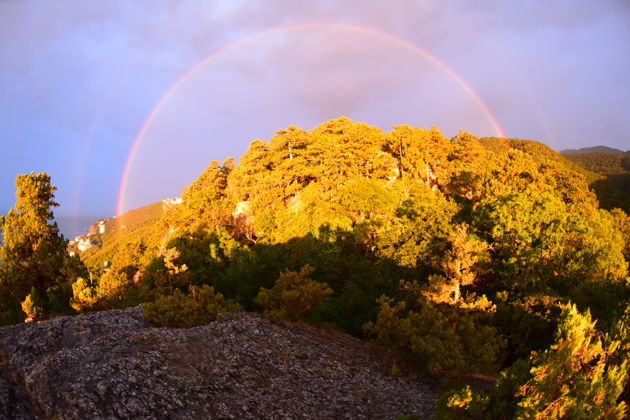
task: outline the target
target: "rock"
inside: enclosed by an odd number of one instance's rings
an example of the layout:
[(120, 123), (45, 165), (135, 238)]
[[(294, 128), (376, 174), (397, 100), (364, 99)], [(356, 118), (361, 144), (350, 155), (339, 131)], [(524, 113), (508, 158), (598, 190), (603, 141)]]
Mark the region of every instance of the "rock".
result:
[(254, 313), (235, 313), (221, 316), (211, 324), (187, 329), (152, 328), (142, 316), (140, 307), (86, 314), (0, 328), (0, 419), (62, 418), (229, 418), (248, 419), (271, 418), (394, 418), (400, 414), (419, 413), (423, 419), (433, 415), (435, 400), (433, 385), (429, 380), (388, 375), (385, 364), (357, 340), (346, 336), (343, 340), (334, 340), (303, 329), (280, 327)]

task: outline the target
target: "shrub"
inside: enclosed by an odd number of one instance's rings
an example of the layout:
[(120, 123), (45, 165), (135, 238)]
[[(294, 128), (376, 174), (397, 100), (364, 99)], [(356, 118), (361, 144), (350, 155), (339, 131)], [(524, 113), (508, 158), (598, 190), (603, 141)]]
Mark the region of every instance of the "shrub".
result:
[(92, 309), (98, 304), (99, 300), (96, 288), (91, 285), (84, 278), (80, 277), (72, 284), (73, 297), (70, 301), (70, 306), (77, 311), (82, 311), (88, 309)]
[(436, 416), (438, 420), (448, 420), (456, 418), (481, 419), (485, 418), (484, 412), (487, 408), (488, 402), (488, 398), (485, 394), (474, 391), (467, 385), (460, 389), (456, 389), (450, 390), (441, 395), (438, 401), (438, 412)]
[(295, 321), (301, 319), (306, 311), (320, 303), (323, 298), (332, 295), (333, 291), (326, 283), (322, 283), (309, 279), (314, 269), (307, 264), (301, 268), (299, 272), (288, 271), (282, 272), (272, 289), (261, 288), (259, 294), (254, 301), (264, 309), (263, 315), (275, 321), (283, 319), (287, 319)]
[(627, 378), (627, 364), (624, 360), (619, 364), (609, 362), (610, 348), (614, 348), (620, 344), (610, 340), (602, 340), (589, 313), (580, 313), (574, 305), (566, 305), (563, 311), (555, 342), (551, 347), (543, 352), (533, 352), (530, 358), (530, 367), (531, 379), (521, 386), (516, 396), (523, 397), (518, 405), (517, 418), (584, 418), (600, 418), (617, 419), (626, 418), (627, 410), (626, 404), (618, 401)]
[(378, 343), (393, 350), (396, 356), (422, 366), (430, 372), (451, 375), (479, 372), (494, 371), (496, 362), (496, 355), (504, 343), (494, 328), (484, 324), (480, 319), (483, 313), (472, 311), (441, 310), (435, 305), (423, 299), (417, 301), (414, 308), (408, 309), (405, 302), (393, 304), (393, 300), (384, 296), (379, 299), (381, 306), (376, 322), (367, 324), (363, 327), (367, 333), (375, 336)]
[(27, 320), (36, 320), (41, 317), (44, 312), (44, 302), (41, 296), (33, 286), (30, 292), (26, 297), (21, 303), (22, 311), (27, 315)]
[(179, 328), (187, 328), (207, 323), (211, 321), (216, 317), (218, 313), (234, 311), (243, 309), (238, 305), (224, 298), (222, 294), (215, 292), (213, 287), (205, 285), (201, 287), (193, 286), (188, 287), (189, 294), (185, 294), (179, 289), (175, 289), (173, 294), (159, 297), (153, 302), (144, 303), (142, 306), (144, 316), (153, 324), (157, 326), (161, 326)]

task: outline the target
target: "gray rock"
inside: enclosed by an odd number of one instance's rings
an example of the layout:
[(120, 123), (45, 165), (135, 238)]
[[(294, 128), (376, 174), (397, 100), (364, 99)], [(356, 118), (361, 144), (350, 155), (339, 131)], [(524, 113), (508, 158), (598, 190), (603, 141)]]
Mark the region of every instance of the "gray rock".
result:
[(346, 336), (341, 340), (335, 340), (297, 328), (286, 328), (273, 324), (254, 313), (235, 313), (221, 316), (211, 324), (187, 329), (152, 328), (143, 318), (140, 307), (86, 314), (0, 328), (0, 419), (62, 418), (92, 418), (97, 419), (130, 418), (150, 419), (207, 418), (269, 419), (322, 418), (340, 419), (383, 418), (390, 419), (402, 414), (419, 413), (424, 419), (434, 413), (435, 395), (430, 380), (388, 375), (386, 365), (359, 341)]

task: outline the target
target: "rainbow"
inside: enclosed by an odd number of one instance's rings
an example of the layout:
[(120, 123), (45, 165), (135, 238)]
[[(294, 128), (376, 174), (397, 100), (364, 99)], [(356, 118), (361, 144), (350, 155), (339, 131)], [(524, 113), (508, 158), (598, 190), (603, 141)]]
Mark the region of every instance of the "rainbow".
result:
[(383, 38), (423, 56), (449, 75), (465, 90), (481, 109), (498, 137), (505, 137), (505, 133), (492, 113), (489, 108), (467, 82), (445, 63), (425, 50), (406, 40), (395, 36), (386, 32), (368, 27), (345, 23), (329, 23), (316, 22), (312, 23), (302, 23), (276, 27), (241, 38), (211, 53), (181, 75), (176, 81), (161, 97), (153, 107), (144, 121), (134, 140), (125, 164), (120, 184), (117, 202), (117, 216), (123, 215), (124, 201), (126, 190), (126, 186), (134, 159), (145, 135), (163, 106), (180, 87), (192, 76), (212, 60), (225, 53), (256, 40), (275, 34), (304, 29), (342, 29), (349, 30)]

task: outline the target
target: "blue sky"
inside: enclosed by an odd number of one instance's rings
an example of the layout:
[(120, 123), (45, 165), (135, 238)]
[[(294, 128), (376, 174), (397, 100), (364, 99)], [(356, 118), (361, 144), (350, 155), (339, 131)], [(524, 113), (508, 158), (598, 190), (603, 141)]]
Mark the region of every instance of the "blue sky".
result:
[(82, 215), (93, 218), (114, 215), (122, 175), (133, 141), (157, 102), (186, 72), (206, 57), (239, 40), (280, 26), (319, 22), (359, 25), (367, 30), (328, 25), (277, 31), (251, 39), (215, 56), (182, 83), (157, 112), (140, 145), (130, 169), (124, 206), (129, 209), (179, 194), (213, 159), (238, 158), (255, 138), (269, 139), (275, 131), (295, 124), (307, 130), (324, 121), (343, 115), (389, 130), (392, 125), (436, 126), (450, 137), (463, 128), (481, 136), (496, 134), (479, 106), (455, 79), (425, 56), (371, 31), (379, 31), (421, 48), (456, 72), (483, 100), (508, 136), (538, 140), (557, 150), (602, 144), (630, 150), (630, 3), (626, 1), (559, 1), (507, 2), (498, 0), (338, 1), (255, 0), (251, 1), (47, 0), (0, 0), (0, 137), (3, 147), (0, 169), (0, 212), (14, 205), (14, 176), (32, 171), (49, 173), (58, 189), (59, 217)]

